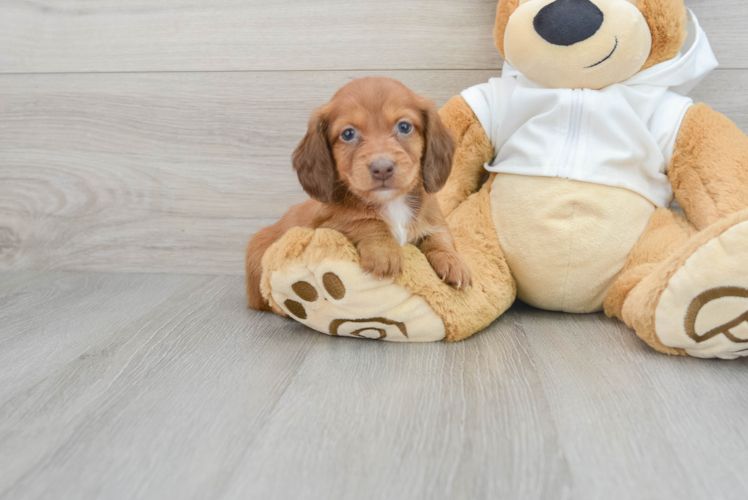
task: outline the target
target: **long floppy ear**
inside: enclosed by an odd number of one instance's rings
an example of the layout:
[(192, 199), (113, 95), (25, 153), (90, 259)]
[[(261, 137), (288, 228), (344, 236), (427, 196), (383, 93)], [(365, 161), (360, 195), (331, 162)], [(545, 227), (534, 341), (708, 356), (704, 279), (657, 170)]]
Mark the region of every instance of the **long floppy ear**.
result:
[(422, 157), (422, 167), (424, 187), (427, 193), (434, 193), (440, 190), (446, 182), (451, 172), (455, 150), (454, 141), (450, 132), (441, 119), (434, 104), (427, 100), (422, 111), (424, 118), (424, 149)]
[(309, 122), (307, 133), (294, 151), (292, 159), (293, 167), (305, 192), (311, 197), (323, 203), (329, 203), (332, 199), (336, 178), (335, 163), (327, 135), (329, 123), (324, 110), (320, 108), (314, 112)]
[(504, 37), (509, 18), (514, 12), (518, 8), (520, 0), (499, 0), (494, 30), (494, 44), (504, 58)]

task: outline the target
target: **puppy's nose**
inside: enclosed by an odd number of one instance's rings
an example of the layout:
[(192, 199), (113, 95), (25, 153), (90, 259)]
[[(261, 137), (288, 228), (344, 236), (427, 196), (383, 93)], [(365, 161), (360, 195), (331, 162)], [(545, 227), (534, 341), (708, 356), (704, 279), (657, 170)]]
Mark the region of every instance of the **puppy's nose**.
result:
[(377, 180), (384, 181), (388, 179), (393, 176), (395, 169), (395, 162), (389, 159), (381, 158), (372, 162), (369, 167), (370, 173), (373, 179)]
[(540, 10), (534, 19), (534, 29), (544, 39), (553, 45), (568, 46), (591, 38), (600, 28), (604, 19), (603, 12), (593, 3), (589, 0), (558, 0), (547, 5)]

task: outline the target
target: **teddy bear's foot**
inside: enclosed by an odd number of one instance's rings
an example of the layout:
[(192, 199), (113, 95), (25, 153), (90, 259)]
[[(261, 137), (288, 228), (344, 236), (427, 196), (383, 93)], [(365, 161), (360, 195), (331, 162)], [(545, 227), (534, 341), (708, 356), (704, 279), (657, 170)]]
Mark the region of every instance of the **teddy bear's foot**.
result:
[(465, 339), (486, 327), (510, 307), (516, 296), (516, 285), (504, 258), (491, 216), (489, 180), (480, 192), (472, 195), (447, 218), (460, 255), (472, 272), (473, 286), (465, 290), (458, 290), (443, 281), (420, 250), (411, 244), (401, 247), (404, 263), (402, 273), (393, 279), (383, 279), (367, 274), (361, 269), (359, 253), (350, 241), (340, 233), (327, 229), (293, 228), (271, 246), (263, 255), (261, 288), (262, 294), (276, 313), (287, 315), (312, 328), (329, 335), (365, 338), (404, 342), (438, 341), (457, 342)]
[(716, 223), (693, 237), (682, 249), (662, 263), (656, 271), (637, 285), (624, 305), (623, 315), (626, 322), (633, 325), (640, 336), (656, 348), (675, 354), (685, 354), (696, 357), (732, 359), (748, 356), (748, 209)]
[(422, 342), (444, 340), (445, 328), (443, 322), (425, 301), (391, 279), (383, 279), (367, 274), (360, 268), (358, 255), (352, 245), (339, 233), (326, 229), (315, 230), (297, 228), (290, 231), (266, 253), (263, 265), (266, 270), (263, 279), (263, 292), (276, 312), (282, 312), (310, 328), (329, 335), (399, 342)]

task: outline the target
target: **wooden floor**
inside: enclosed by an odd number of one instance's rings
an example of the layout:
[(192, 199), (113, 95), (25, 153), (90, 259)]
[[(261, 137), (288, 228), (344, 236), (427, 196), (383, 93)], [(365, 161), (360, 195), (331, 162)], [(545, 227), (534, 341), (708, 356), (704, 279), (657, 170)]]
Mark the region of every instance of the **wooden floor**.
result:
[[(290, 166), (290, 154), (303, 135), (310, 112), (351, 79), (371, 74), (394, 77), (440, 104), (464, 89), (499, 75), (502, 62), (491, 37), (497, 0), (127, 0), (11, 0), (0, 2), (0, 500), (178, 499), (556, 499), (748, 499), (748, 360), (728, 362), (673, 358), (654, 353), (621, 324), (599, 315), (570, 316), (516, 306), (485, 331), (460, 344), (398, 345), (322, 336), (288, 320), (246, 310), (242, 291), (243, 250), (250, 235), (305, 197)], [(694, 90), (693, 96), (729, 116), (748, 132), (748, 3), (744, 0), (686, 0), (703, 25), (722, 65)]]
[(524, 499), (745, 498), (748, 491), (748, 360), (729, 362), (667, 357), (651, 351), (624, 326), (601, 315), (570, 316), (516, 306), (484, 332), (458, 344), (401, 345), (323, 336), (291, 321), (245, 310), (242, 278), (223, 276), (25, 272), (0, 276), (0, 499), (176, 498), (180, 499), (391, 499), (519, 498)]

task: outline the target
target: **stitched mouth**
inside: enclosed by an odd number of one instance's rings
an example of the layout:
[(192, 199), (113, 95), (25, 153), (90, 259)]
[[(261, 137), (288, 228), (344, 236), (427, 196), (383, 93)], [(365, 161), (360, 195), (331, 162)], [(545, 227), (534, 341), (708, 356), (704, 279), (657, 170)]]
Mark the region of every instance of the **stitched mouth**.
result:
[(617, 49), (618, 45), (618, 40), (616, 36), (615, 38), (615, 45), (613, 49), (605, 58), (594, 64), (586, 67), (583, 69), (589, 69), (598, 66), (603, 63), (609, 59), (610, 59)]

